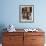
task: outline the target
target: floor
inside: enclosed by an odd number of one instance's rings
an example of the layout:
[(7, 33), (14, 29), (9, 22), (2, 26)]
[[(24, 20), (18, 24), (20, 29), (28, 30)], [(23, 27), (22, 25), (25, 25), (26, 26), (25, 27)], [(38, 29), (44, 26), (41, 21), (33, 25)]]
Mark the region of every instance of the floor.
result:
[(0, 46), (2, 46), (2, 44), (0, 44)]

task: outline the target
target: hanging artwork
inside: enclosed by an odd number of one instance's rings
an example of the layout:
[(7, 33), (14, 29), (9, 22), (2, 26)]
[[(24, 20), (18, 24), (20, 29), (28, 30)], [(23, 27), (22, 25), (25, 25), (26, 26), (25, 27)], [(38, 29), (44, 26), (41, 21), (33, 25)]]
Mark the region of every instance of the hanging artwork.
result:
[(25, 22), (23, 23), (28, 22), (33, 22), (34, 20), (34, 5), (20, 5), (19, 8), (19, 18), (20, 22)]

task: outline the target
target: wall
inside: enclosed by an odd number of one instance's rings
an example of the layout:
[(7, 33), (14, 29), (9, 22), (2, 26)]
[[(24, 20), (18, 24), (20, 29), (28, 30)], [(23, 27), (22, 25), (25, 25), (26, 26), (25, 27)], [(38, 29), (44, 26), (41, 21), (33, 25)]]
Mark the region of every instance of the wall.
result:
[[(0, 26), (1, 24), (6, 26), (8, 26), (6, 25), (12, 24), (17, 28), (28, 28), (31, 27), (29, 28), (34, 27), (39, 27), (39, 25), (42, 27), (46, 28), (46, 21), (45, 23), (46, 17), (46, 8), (45, 3), (46, 5), (46, 0), (45, 1), (43, 0), (28, 0), (30, 1), (26, 0), (0, 0), (0, 6), (1, 4), (0, 8), (1, 6), (0, 10), (1, 14), (0, 15)], [(20, 23), (19, 20), (19, 5), (26, 5), (24, 4), (29, 5), (27, 4), (31, 5), (34, 5), (34, 22), (32, 23)]]
[[(6, 27), (10, 24), (12, 24), (17, 28), (34, 28), (38, 27), (42, 28), (46, 33), (46, 7), (45, 3), (46, 5), (46, 0), (0, 0), (0, 32), (2, 28)], [(19, 20), (19, 5), (26, 5), (24, 4), (29, 5), (27, 4), (32, 5), (34, 5), (34, 22), (32, 23), (20, 23)]]

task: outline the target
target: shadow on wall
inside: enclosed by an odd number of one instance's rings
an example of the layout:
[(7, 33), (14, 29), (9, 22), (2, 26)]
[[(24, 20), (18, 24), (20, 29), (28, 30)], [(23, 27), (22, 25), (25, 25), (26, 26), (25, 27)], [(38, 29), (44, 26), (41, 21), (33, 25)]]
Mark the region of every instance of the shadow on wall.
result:
[(3, 34), (1, 34), (7, 30), (4, 30), (4, 28), (6, 28), (4, 24), (0, 24), (0, 43), (2, 43), (2, 38)]

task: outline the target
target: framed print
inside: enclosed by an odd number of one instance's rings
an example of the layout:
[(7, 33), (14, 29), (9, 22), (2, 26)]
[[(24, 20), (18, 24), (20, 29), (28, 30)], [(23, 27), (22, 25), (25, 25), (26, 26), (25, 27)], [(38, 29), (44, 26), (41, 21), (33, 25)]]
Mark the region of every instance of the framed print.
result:
[(25, 22), (23, 23), (28, 22), (34, 22), (34, 5), (20, 5), (19, 8), (19, 18), (20, 22)]

